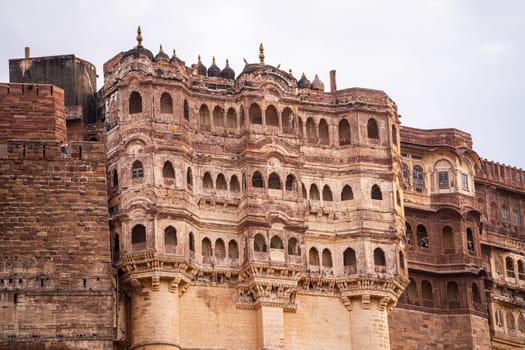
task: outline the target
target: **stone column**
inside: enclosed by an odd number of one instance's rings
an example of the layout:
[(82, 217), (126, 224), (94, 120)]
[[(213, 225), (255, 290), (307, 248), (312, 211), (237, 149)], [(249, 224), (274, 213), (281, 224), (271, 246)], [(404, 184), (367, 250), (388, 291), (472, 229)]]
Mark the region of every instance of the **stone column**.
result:
[(131, 328), (130, 337), (130, 350), (181, 350), (180, 342), (179, 301), (179, 294), (176, 285), (172, 285), (168, 280), (161, 280), (153, 278), (149, 284), (147, 280), (136, 281), (132, 281), (130, 316), (130, 324)]
[(257, 309), (257, 350), (279, 350), (284, 349), (284, 321), (283, 308), (281, 307), (259, 305)]
[(350, 310), (350, 323), (351, 345), (351, 349), (384, 350), (390, 350), (389, 335), (389, 330), (387, 312), (386, 308), (380, 305), (379, 300), (375, 299), (370, 300), (369, 296), (364, 295), (362, 299), (356, 298), (351, 300), (351, 305), (346, 305)]

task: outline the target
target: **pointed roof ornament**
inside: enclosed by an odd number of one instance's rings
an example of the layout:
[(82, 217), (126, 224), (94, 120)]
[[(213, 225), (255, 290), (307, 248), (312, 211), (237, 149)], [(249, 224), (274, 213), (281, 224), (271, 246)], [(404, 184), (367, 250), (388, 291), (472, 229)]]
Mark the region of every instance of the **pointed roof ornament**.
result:
[(249, 64), (247, 60), (245, 59), (247, 58), (243, 58), (243, 60), (246, 66), (247, 65)]
[(293, 76), (291, 67), (288, 72), (289, 74), (289, 75)]
[(163, 45), (161, 44), (160, 43), (159, 53), (164, 53), (163, 49)]
[(143, 40), (141, 27), (139, 24), (137, 31), (137, 35), (136, 39), (138, 43), (137, 46), (139, 48), (143, 47), (142, 44), (142, 40)]
[(172, 58), (176, 58), (177, 56), (176, 55), (176, 51), (177, 50), (173, 49)]
[(260, 64), (264, 64), (265, 55), (264, 54), (264, 48), (262, 43), (260, 43), (259, 49), (260, 53), (259, 54)]

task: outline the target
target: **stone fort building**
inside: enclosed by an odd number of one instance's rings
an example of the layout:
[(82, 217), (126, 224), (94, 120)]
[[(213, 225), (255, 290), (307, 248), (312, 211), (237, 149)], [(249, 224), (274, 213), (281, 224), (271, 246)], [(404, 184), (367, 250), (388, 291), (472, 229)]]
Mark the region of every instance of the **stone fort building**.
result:
[(10, 60), (10, 83), (0, 83), (0, 191), (0, 349), (133, 349), (138, 350), (259, 349), (516, 349), (525, 348), (525, 171), (483, 159), (474, 151), (470, 134), (454, 129), (424, 130), (401, 126), (396, 104), (382, 91), (359, 88), (337, 89), (335, 71), (331, 72), (328, 90), (316, 76), (313, 82), (268, 64), (261, 44), (258, 63), (247, 63), (237, 75), (229, 65), (187, 64), (173, 53), (171, 57), (161, 50), (155, 55), (143, 46), (140, 30), (136, 46), (109, 59), (104, 65), (104, 86), (97, 92), (95, 66), (72, 55), (32, 58)]

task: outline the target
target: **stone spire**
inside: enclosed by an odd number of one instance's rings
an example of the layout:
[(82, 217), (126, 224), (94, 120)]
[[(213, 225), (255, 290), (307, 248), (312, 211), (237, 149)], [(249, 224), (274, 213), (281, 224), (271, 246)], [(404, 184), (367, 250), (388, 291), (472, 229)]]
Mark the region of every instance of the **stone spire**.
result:
[(259, 47), (260, 54), (259, 52), (259, 54), (260, 64), (264, 64), (265, 55), (264, 54), (264, 48), (262, 42)]
[(139, 24), (137, 31), (137, 35), (136, 39), (138, 43), (137, 46), (137, 48), (142, 48), (142, 40), (143, 40), (141, 27)]

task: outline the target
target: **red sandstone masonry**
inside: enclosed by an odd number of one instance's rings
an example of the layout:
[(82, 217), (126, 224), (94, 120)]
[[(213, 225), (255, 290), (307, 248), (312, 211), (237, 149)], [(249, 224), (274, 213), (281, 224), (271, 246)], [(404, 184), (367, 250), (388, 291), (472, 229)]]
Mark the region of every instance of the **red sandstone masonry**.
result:
[(0, 86), (0, 140), (16, 139), (37, 140), (53, 140), (57, 141), (66, 140), (66, 123), (64, 111), (64, 91), (56, 86), (44, 84), (8, 84), (2, 83)]

